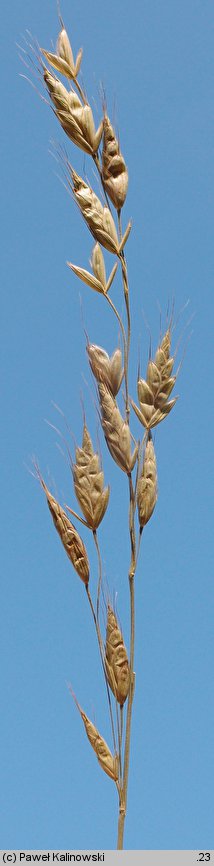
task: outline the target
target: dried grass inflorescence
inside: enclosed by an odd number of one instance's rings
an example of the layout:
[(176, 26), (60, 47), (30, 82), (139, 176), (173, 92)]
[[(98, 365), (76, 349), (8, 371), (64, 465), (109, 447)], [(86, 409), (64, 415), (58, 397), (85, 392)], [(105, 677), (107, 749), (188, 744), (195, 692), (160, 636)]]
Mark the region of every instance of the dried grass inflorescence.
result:
[(63, 26), (58, 37), (56, 49), (56, 55), (41, 48), (42, 53), (48, 61), (50, 65), (63, 75), (69, 79), (76, 79), (78, 75), (81, 63), (83, 53), (81, 48), (79, 51), (75, 63), (71, 46), (66, 30)]
[(126, 648), (123, 639), (121, 631), (118, 624), (116, 616), (110, 604), (108, 604), (105, 655), (105, 664), (108, 681), (111, 689), (119, 704), (122, 706), (126, 699), (129, 691), (130, 681), (130, 674), (129, 663)]
[(92, 253), (92, 258), (90, 263), (93, 271), (93, 274), (85, 269), (75, 265), (70, 262), (67, 262), (68, 265), (75, 274), (85, 283), (100, 294), (106, 295), (112, 284), (117, 268), (117, 263), (115, 263), (107, 281), (106, 278), (106, 274), (104, 258), (101, 248), (98, 242), (94, 246)]
[(69, 170), (71, 178), (70, 184), (74, 197), (82, 215), (86, 222), (88, 227), (95, 239), (97, 241), (110, 252), (118, 256), (123, 248), (129, 235), (131, 228), (131, 223), (129, 223), (121, 241), (119, 241), (115, 224), (113, 218), (109, 209), (106, 205), (102, 205), (100, 200), (89, 185), (85, 183), (81, 177), (77, 174), (70, 165)]
[(87, 587), (89, 580), (89, 563), (86, 549), (84, 544), (76, 529), (69, 519), (67, 515), (55, 498), (51, 494), (46, 485), (37, 468), (36, 469), (40, 482), (44, 490), (51, 515), (55, 526), (67, 554), (73, 566), (81, 579)]
[(141, 475), (138, 480), (137, 487), (137, 499), (139, 522), (141, 530), (146, 525), (153, 513), (157, 500), (157, 473), (156, 460), (153, 442), (151, 437), (146, 444)]
[(102, 177), (105, 189), (116, 209), (120, 210), (123, 206), (126, 197), (128, 185), (128, 171), (123, 157), (121, 153), (118, 141), (108, 116), (105, 113), (103, 123), (103, 139), (102, 162)]
[(82, 718), (89, 741), (96, 754), (99, 764), (107, 775), (116, 782), (118, 781), (118, 756), (113, 756), (107, 744), (95, 726), (90, 720), (80, 706), (71, 688), (69, 688)]
[(104, 434), (108, 448), (114, 460), (121, 469), (129, 475), (132, 471), (134, 467), (138, 451), (138, 446), (134, 447), (133, 455), (131, 452), (131, 435), (128, 423), (122, 418), (117, 403), (106, 384), (100, 382), (98, 388), (100, 400), (101, 416), (101, 421)]
[(148, 430), (160, 423), (169, 413), (175, 404), (177, 397), (168, 402), (168, 399), (174, 386), (176, 379), (176, 375), (171, 376), (174, 363), (174, 357), (170, 357), (171, 337), (171, 330), (168, 328), (156, 352), (154, 360), (149, 360), (146, 380), (142, 379), (138, 379), (138, 396), (140, 408), (131, 399), (131, 404), (137, 416), (145, 428)]
[(101, 382), (105, 384), (110, 392), (115, 397), (119, 391), (122, 381), (124, 375), (124, 371), (122, 367), (122, 354), (119, 348), (114, 351), (110, 358), (108, 354), (102, 347), (88, 343), (87, 350), (90, 365), (97, 382)]
[(88, 104), (83, 104), (74, 90), (68, 91), (62, 83), (46, 68), (44, 68), (44, 81), (47, 88), (54, 107), (54, 111), (64, 131), (74, 144), (88, 154), (93, 156), (97, 152), (103, 132), (103, 122), (101, 122), (97, 130), (95, 128), (92, 110)]
[(119, 254), (119, 241), (114, 221), (109, 209), (106, 205), (103, 206), (97, 196), (89, 185), (85, 183), (81, 177), (72, 168), (70, 169), (72, 184), (72, 189), (74, 196), (82, 215), (95, 239), (99, 242), (109, 251), (115, 254)]
[(104, 475), (100, 467), (100, 463), (98, 454), (94, 452), (90, 435), (85, 422), (83, 432), (82, 447), (76, 447), (76, 462), (73, 466), (73, 476), (75, 492), (82, 511), (89, 527), (93, 530), (96, 530), (103, 518), (108, 504), (110, 488), (108, 487), (104, 489)]

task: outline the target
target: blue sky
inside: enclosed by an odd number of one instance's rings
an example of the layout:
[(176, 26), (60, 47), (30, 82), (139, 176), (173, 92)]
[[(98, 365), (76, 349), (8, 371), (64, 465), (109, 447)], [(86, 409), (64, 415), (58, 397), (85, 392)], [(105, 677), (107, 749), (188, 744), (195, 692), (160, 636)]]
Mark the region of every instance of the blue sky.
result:
[[(83, 45), (83, 80), (98, 123), (101, 114), (100, 89), (105, 89), (108, 111), (120, 134), (121, 149), (128, 165), (130, 181), (122, 225), (132, 219), (132, 232), (126, 248), (129, 271), (132, 318), (130, 392), (135, 400), (138, 358), (145, 373), (151, 331), (153, 350), (159, 341), (160, 309), (164, 326), (168, 307), (175, 300), (174, 348), (181, 339), (177, 362), (185, 354), (175, 391), (181, 396), (172, 413), (155, 432), (159, 495), (156, 510), (144, 533), (136, 582), (136, 691), (133, 716), (131, 763), (125, 842), (126, 849), (214, 849), (213, 822), (213, 601), (213, 237), (213, 4), (207, 0), (159, 0), (109, 3), (106, 9), (93, 2), (63, 0), (62, 13), (75, 53)], [(117, 798), (113, 783), (101, 772), (65, 683), (70, 680), (81, 704), (111, 745), (106, 700), (93, 627), (81, 582), (71, 567), (53, 527), (41, 489), (27, 470), (36, 454), (42, 473), (60, 500), (76, 507), (69, 467), (57, 445), (59, 439), (44, 418), (68, 434), (51, 401), (61, 406), (78, 444), (82, 434), (81, 392), (91, 435), (96, 445), (97, 427), (95, 393), (86, 358), (84, 326), (91, 340), (112, 352), (118, 342), (118, 328), (102, 298), (78, 282), (66, 267), (66, 259), (87, 268), (93, 244), (78, 212), (59, 179), (63, 170), (50, 155), (50, 140), (66, 145), (72, 165), (97, 185), (89, 160), (66, 140), (51, 112), (19, 73), (23, 71), (16, 48), (27, 28), (49, 50), (59, 31), (55, 3), (18, 0), (15, 5), (5, 4), (2, 10), (3, 55), (1, 195), (2, 207), (1, 421), (2, 429), (1, 474), (1, 688), (0, 757), (1, 773), (0, 848), (114, 849), (116, 842)], [(111, 486), (110, 508), (99, 531), (105, 578), (112, 600), (117, 592), (117, 609), (128, 644), (128, 587), (127, 480), (111, 460), (99, 430), (106, 484)], [(95, 586), (97, 569), (92, 542), (82, 530), (91, 563), (91, 590)], [(122, 291), (118, 277), (111, 295), (123, 315)], [(133, 433), (140, 436), (137, 419), (132, 417)], [(106, 255), (107, 270), (113, 263)]]

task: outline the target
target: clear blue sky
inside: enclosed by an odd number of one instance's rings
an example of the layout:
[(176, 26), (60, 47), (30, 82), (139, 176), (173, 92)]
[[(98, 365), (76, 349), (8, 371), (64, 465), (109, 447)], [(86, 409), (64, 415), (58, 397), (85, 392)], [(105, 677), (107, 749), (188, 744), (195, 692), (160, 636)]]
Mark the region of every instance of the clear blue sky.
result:
[[(136, 693), (133, 717), (131, 765), (125, 848), (168, 849), (214, 848), (213, 809), (214, 708), (213, 689), (213, 632), (214, 610), (213, 537), (213, 193), (213, 4), (207, 0), (109, 1), (107, 7), (83, 0), (62, 1), (62, 14), (75, 51), (84, 46), (83, 69), (84, 82), (98, 122), (100, 115), (100, 83), (105, 89), (109, 114), (119, 130), (121, 147), (129, 168), (130, 182), (123, 225), (132, 217), (133, 229), (127, 247), (132, 309), (131, 393), (135, 399), (139, 346), (143, 374), (148, 354), (150, 327), (154, 349), (159, 339), (159, 308), (164, 322), (168, 305), (175, 298), (175, 319), (189, 299), (189, 307), (181, 314), (174, 336), (174, 346), (182, 336), (178, 359), (186, 352), (176, 388), (180, 398), (174, 410), (156, 431), (159, 489), (158, 505), (143, 538), (136, 584)], [(94, 632), (82, 585), (72, 568), (54, 531), (42, 492), (27, 470), (35, 453), (43, 473), (61, 501), (76, 507), (69, 467), (56, 445), (57, 435), (43, 422), (61, 423), (51, 401), (62, 407), (78, 444), (83, 430), (80, 395), (83, 391), (88, 426), (96, 443), (97, 415), (94, 406), (95, 394), (87, 363), (79, 292), (80, 288), (84, 323), (90, 338), (111, 352), (118, 343), (118, 328), (101, 298), (79, 283), (66, 267), (66, 259), (87, 267), (92, 245), (90, 236), (59, 178), (61, 167), (49, 156), (50, 140), (66, 144), (70, 161), (95, 184), (89, 160), (66, 141), (53, 115), (19, 73), (22, 69), (16, 46), (28, 27), (39, 43), (49, 49), (59, 33), (55, 2), (17, 0), (16, 4), (4, 3), (1, 11), (2, 59), (1, 256), (1, 417), (2, 437), (1, 460), (1, 595), (0, 848), (115, 848), (117, 799), (113, 783), (101, 772), (65, 683), (70, 680), (82, 706), (111, 744), (106, 702)], [(128, 589), (127, 480), (112, 462), (100, 433), (105, 479), (111, 486), (110, 507), (99, 533), (106, 581), (112, 599), (117, 591), (117, 608), (128, 644)], [(96, 580), (96, 562), (91, 540), (83, 532), (91, 563), (91, 589)], [(123, 312), (121, 288), (118, 279), (111, 295)], [(132, 417), (133, 432), (139, 436), (138, 420)]]

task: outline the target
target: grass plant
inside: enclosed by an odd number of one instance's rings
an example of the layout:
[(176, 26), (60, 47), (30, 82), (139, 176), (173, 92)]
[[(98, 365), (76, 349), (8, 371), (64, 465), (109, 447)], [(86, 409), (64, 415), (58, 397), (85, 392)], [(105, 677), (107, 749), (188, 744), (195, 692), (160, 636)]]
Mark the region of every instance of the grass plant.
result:
[[(131, 222), (123, 226), (123, 207), (128, 193), (128, 172), (125, 160), (105, 104), (96, 130), (92, 109), (81, 83), (82, 50), (74, 58), (68, 34), (60, 16), (60, 31), (55, 52), (37, 47), (36, 52), (47, 101), (50, 105), (69, 142), (72, 162), (65, 158), (67, 182), (74, 201), (93, 238), (90, 269), (85, 268), (84, 255), (81, 263), (67, 262), (72, 278), (82, 281), (92, 290), (102, 296), (104, 306), (108, 304), (120, 327), (122, 349), (116, 347), (110, 358), (106, 347), (87, 342), (88, 359), (95, 383), (100, 421), (106, 443), (112, 459), (121, 472), (121, 491), (127, 483), (129, 500), (128, 527), (130, 543), (130, 558), (127, 568), (130, 633), (128, 650), (125, 645), (121, 626), (113, 606), (109, 599), (106, 609), (106, 633), (101, 629), (100, 614), (100, 602), (103, 589), (103, 573), (99, 539), (99, 527), (110, 504), (109, 487), (104, 480), (104, 474), (84, 417), (82, 443), (76, 447), (75, 458), (71, 463), (74, 491), (81, 514), (69, 507), (63, 508), (49, 491), (37, 465), (36, 472), (44, 492), (53, 522), (72, 565), (84, 585), (85, 601), (89, 604), (96, 633), (107, 695), (112, 735), (111, 748), (81, 707), (71, 689), (90, 744), (95, 752), (100, 766), (116, 786), (118, 794), (118, 826), (117, 849), (123, 849), (129, 773), (132, 712), (135, 688), (134, 658), (135, 642), (135, 581), (142, 534), (154, 511), (157, 499), (157, 464), (152, 430), (168, 417), (177, 399), (171, 396), (177, 377), (173, 372), (174, 360), (171, 348), (172, 320), (167, 322), (165, 333), (161, 335), (154, 357), (149, 356), (145, 377), (138, 376), (137, 386), (138, 402), (130, 396), (129, 375), (131, 330), (130, 298), (127, 259), (129, 233), (132, 229)], [(96, 171), (99, 179), (100, 197), (85, 179), (78, 175), (73, 164), (77, 147), (82, 150)], [(92, 534), (98, 560), (97, 588), (91, 575), (87, 547), (81, 536), (82, 531)], [(124, 322), (115, 304), (114, 295), (114, 282), (119, 276), (124, 304)], [(139, 424), (139, 441), (135, 441), (132, 431), (132, 410), (137, 417)], [(105, 251), (111, 253), (112, 263), (109, 275), (106, 274)], [(123, 412), (119, 406), (118, 395), (124, 388)], [(118, 531), (118, 541), (124, 528)]]

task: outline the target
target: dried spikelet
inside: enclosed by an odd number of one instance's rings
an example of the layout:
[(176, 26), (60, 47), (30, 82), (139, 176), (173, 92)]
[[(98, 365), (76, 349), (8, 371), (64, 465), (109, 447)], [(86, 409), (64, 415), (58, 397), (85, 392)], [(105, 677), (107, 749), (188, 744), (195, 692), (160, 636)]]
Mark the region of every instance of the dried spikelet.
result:
[(141, 529), (146, 525), (153, 513), (157, 499), (157, 475), (156, 460), (153, 442), (151, 438), (147, 442), (145, 450), (142, 471), (137, 486), (137, 499), (139, 522)]
[(84, 424), (83, 432), (82, 447), (76, 447), (76, 464), (73, 465), (73, 475), (75, 492), (79, 503), (88, 525), (93, 531), (98, 527), (104, 516), (108, 504), (110, 489), (109, 487), (104, 489), (104, 475), (100, 468), (100, 463), (98, 454), (94, 452), (89, 432), (85, 423)]
[(103, 348), (96, 345), (88, 343), (87, 348), (90, 366), (97, 382), (103, 382), (115, 398), (120, 388), (124, 373), (122, 366), (122, 354), (120, 349), (116, 349), (110, 358), (107, 352)]
[(98, 149), (103, 129), (103, 125), (101, 121), (101, 124), (96, 132), (92, 112), (90, 106), (82, 104), (77, 94), (72, 90), (68, 91), (61, 82), (46, 68), (44, 68), (44, 80), (54, 107), (55, 113), (63, 129), (72, 142), (82, 150), (90, 155), (94, 155)]
[(101, 419), (103, 430), (108, 448), (114, 460), (121, 469), (129, 475), (134, 467), (138, 451), (138, 446), (135, 447), (133, 454), (131, 454), (131, 436), (129, 426), (122, 417), (116, 402), (114, 398), (105, 384), (100, 382), (98, 386), (100, 400), (101, 414)]
[(107, 744), (95, 726), (90, 720), (80, 706), (71, 688), (70, 690), (83, 721), (88, 739), (97, 756), (98, 761), (103, 770), (110, 778), (116, 782), (118, 781), (118, 771), (119, 767), (118, 756), (113, 756)]
[(113, 218), (107, 206), (103, 206), (94, 192), (73, 169), (71, 169), (72, 189), (75, 199), (84, 218), (92, 234), (98, 242), (100, 242), (106, 249), (115, 254), (119, 254), (119, 242), (115, 225)]
[(167, 416), (175, 404), (177, 397), (168, 402), (168, 400), (176, 380), (176, 375), (171, 376), (174, 363), (174, 358), (170, 357), (171, 337), (170, 327), (168, 328), (157, 350), (154, 360), (149, 361), (147, 369), (147, 379), (138, 379), (138, 396), (140, 408), (131, 400), (132, 406), (143, 426), (148, 430), (155, 426)]
[(103, 254), (100, 246), (97, 242), (94, 247), (92, 253), (91, 265), (93, 270), (93, 274), (85, 269), (68, 262), (67, 263), (70, 268), (80, 279), (94, 290), (101, 294), (106, 295), (112, 284), (118, 265), (116, 262), (107, 281), (106, 280), (106, 274)]
[(116, 209), (120, 210), (124, 203), (126, 197), (128, 185), (128, 171), (123, 157), (120, 151), (119, 144), (112, 126), (107, 115), (105, 113), (103, 124), (103, 140), (102, 163), (102, 178), (107, 193)]
[(56, 55), (41, 48), (43, 54), (53, 68), (69, 79), (75, 79), (77, 76), (79, 71), (82, 58), (82, 49), (80, 49), (77, 55), (76, 61), (74, 62), (73, 54), (70, 42), (65, 28), (63, 27), (59, 34), (56, 49)]
[(105, 664), (108, 681), (114, 695), (121, 706), (123, 705), (128, 695), (130, 683), (130, 672), (128, 658), (122, 635), (114, 611), (108, 603), (105, 655)]
[(77, 531), (62, 508), (50, 492), (37, 469), (37, 473), (41, 484), (44, 490), (53, 521), (68, 556), (73, 566), (83, 582), (87, 585), (89, 581), (89, 565), (88, 558), (85, 546)]
[(131, 228), (130, 222), (121, 241), (119, 242), (115, 225), (113, 218), (108, 207), (102, 205), (99, 199), (93, 191), (74, 170), (70, 165), (69, 167), (71, 178), (71, 188), (82, 215), (86, 222), (88, 227), (95, 239), (105, 248), (112, 253), (119, 256), (128, 238)]

